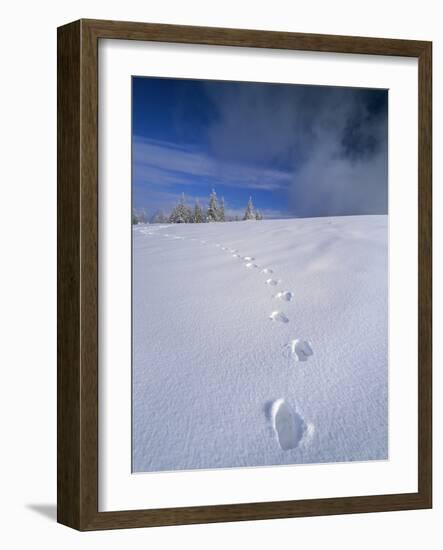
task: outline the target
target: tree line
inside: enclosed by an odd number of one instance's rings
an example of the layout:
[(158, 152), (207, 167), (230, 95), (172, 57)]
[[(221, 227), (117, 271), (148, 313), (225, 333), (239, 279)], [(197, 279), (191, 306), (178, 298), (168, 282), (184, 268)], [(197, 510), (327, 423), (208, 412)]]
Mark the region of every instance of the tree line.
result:
[(263, 217), (259, 210), (255, 209), (252, 201), (252, 197), (249, 198), (243, 217), (235, 216), (228, 216), (225, 212), (225, 204), (223, 196), (219, 201), (215, 191), (216, 190), (212, 190), (208, 202), (207, 208), (203, 208), (197, 199), (193, 208), (187, 205), (184, 193), (182, 193), (181, 198), (169, 214), (165, 214), (162, 210), (159, 210), (149, 219), (145, 211), (134, 211), (132, 215), (132, 224), (145, 223), (195, 223), (226, 222), (244, 220), (262, 220)]

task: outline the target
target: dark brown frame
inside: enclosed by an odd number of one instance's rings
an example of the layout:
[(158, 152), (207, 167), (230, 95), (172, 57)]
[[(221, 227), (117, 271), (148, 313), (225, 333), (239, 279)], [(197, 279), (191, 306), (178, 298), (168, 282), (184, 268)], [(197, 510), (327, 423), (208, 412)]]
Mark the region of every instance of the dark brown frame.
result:
[[(432, 504), (432, 385), (431, 357), (432, 353), (432, 247), (432, 80), (432, 42), (418, 41), (168, 25), (92, 20), (80, 20), (58, 28), (58, 396), (58, 504), (58, 522), (80, 530), (90, 530), (295, 517), (430, 508)], [(418, 455), (418, 493), (288, 501), (108, 512), (98, 512), (98, 208), (98, 40), (103, 38), (279, 49), (414, 57), (418, 58), (419, 110), (418, 126), (419, 262)]]

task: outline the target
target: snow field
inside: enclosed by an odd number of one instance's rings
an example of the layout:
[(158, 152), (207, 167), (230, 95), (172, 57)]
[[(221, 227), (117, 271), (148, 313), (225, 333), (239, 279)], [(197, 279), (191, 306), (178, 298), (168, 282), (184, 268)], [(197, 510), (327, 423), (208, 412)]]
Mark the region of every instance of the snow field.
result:
[[(134, 276), (133, 471), (145, 471), (382, 459), (387, 457), (387, 216), (360, 216), (352, 217), (203, 224), (134, 226)], [(300, 367), (308, 362), (311, 368)]]

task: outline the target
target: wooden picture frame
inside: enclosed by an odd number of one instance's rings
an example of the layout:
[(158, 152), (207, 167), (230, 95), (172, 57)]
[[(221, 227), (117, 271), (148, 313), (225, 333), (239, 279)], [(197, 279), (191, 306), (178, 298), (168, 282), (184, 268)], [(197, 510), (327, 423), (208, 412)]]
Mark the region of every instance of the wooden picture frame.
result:
[[(432, 43), (423, 41), (321, 35), (92, 20), (80, 20), (58, 28), (58, 396), (58, 522), (80, 530), (90, 530), (249, 520), (430, 508), (432, 504), (432, 426), (431, 375), (432, 282), (431, 277), (432, 245), (432, 175), (432, 106)], [(98, 178), (98, 43), (100, 39), (116, 39), (292, 50), (413, 57), (418, 59), (419, 113), (418, 128), (419, 282), (418, 435), (418, 492), (398, 494), (192, 507), (105, 512), (98, 512)]]

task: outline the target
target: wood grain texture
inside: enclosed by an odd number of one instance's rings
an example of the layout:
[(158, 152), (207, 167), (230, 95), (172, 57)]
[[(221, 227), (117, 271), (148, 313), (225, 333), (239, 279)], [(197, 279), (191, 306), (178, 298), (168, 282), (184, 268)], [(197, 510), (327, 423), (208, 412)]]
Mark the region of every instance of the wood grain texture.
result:
[(432, 507), (432, 46), (429, 42), (422, 52), (419, 59), (419, 130), (418, 189), (419, 247), (418, 252), (419, 275), (418, 331), (419, 329), (418, 349), (419, 435), (419, 492), (426, 496), (430, 507)]
[(57, 253), (58, 257), (57, 284), (57, 415), (57, 513), (58, 521), (72, 526), (79, 526), (79, 512), (81, 504), (80, 483), (80, 415), (82, 403), (80, 396), (80, 274), (79, 269), (80, 247), (80, 205), (79, 201), (80, 161), (80, 42), (79, 37), (80, 23), (76, 22), (58, 31), (58, 79), (57, 128), (58, 132), (57, 153), (57, 175), (58, 183), (57, 206)]
[(82, 20), (83, 24), (88, 26), (93, 35), (102, 38), (183, 43), (263, 48), (361, 54), (404, 56), (419, 57), (427, 42), (407, 40), (313, 34), (222, 28), (170, 25), (129, 22), (90, 20)]
[[(431, 262), (432, 228), (431, 208), (432, 204), (432, 128), (431, 43), (418, 41), (195, 27), (109, 21), (81, 20), (58, 28), (58, 522), (80, 530), (89, 530), (249, 520), (428, 508), (432, 506), (432, 394), (431, 390), (432, 320)], [(419, 61), (419, 171), (418, 176), (419, 198), (419, 414), (419, 488), (418, 493), (195, 507), (109, 512), (98, 512), (98, 163), (98, 41), (102, 38), (294, 50), (417, 57)]]

